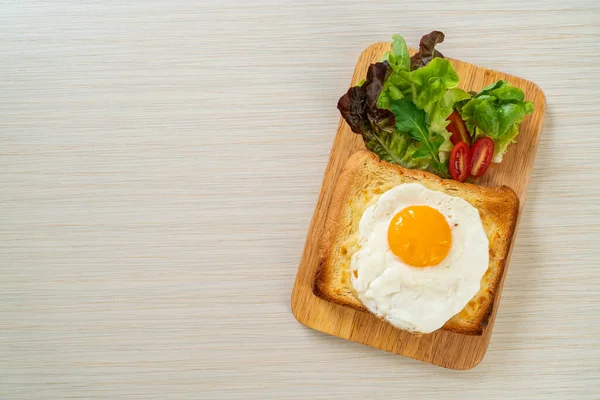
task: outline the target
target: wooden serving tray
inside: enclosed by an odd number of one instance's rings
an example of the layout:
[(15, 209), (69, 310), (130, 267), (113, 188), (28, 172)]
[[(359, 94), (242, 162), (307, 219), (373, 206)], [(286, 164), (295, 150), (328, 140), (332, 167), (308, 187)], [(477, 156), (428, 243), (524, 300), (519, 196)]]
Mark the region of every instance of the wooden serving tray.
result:
[[(355, 151), (364, 148), (362, 137), (352, 132), (344, 120), (341, 118), (325, 174), (318, 201), (310, 226), (292, 294), (292, 312), (299, 322), (316, 330), (384, 350), (451, 369), (469, 369), (475, 367), (485, 355), (489, 342), (508, 264), (500, 283), (499, 292), (495, 299), (489, 324), (481, 336), (467, 336), (444, 331), (437, 331), (427, 335), (417, 336), (398, 329), (368, 313), (358, 311), (322, 300), (313, 294), (312, 287), (318, 261), (319, 240), (324, 230), (326, 215), (332, 198), (333, 190), (343, 167), (347, 160)], [(492, 187), (506, 185), (514, 189), (520, 200), (519, 218), (522, 211), (542, 127), (546, 101), (542, 90), (532, 82), (503, 73), (490, 70), (457, 60), (450, 59), (460, 78), (460, 87), (467, 91), (472, 90), (478, 91), (489, 84), (501, 79), (523, 90), (526, 98), (534, 103), (534, 112), (521, 123), (517, 143), (511, 145), (501, 164), (492, 164), (483, 176), (474, 181), (480, 185)], [(365, 77), (370, 64), (378, 61), (384, 53), (390, 49), (390, 43), (377, 43), (370, 46), (361, 54), (355, 69), (351, 84), (355, 85)]]

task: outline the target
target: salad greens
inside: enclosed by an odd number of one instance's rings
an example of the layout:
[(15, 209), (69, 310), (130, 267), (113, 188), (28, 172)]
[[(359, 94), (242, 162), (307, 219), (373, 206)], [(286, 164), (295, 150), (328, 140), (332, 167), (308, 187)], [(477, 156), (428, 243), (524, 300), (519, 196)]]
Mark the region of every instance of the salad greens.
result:
[[(448, 177), (447, 167), (444, 162), (452, 146), (449, 139), (451, 134), (446, 130), (447, 120), (456, 102), (471, 98), (468, 94), (458, 87), (459, 77), (449, 61), (439, 57), (442, 53), (436, 52), (433, 46), (444, 38), (436, 36), (436, 32), (432, 32), (422, 42), (421, 50), (411, 58), (406, 43), (400, 35), (393, 35), (392, 50), (384, 55), (381, 63), (387, 64), (391, 70), (380, 92), (377, 102), (377, 109), (391, 110), (395, 118), (395, 131), (389, 133), (394, 136), (408, 136), (408, 146), (404, 150), (414, 150), (416, 153), (407, 158), (407, 154), (401, 154), (404, 160), (417, 161), (417, 166), (396, 162), (406, 167), (428, 169), (444, 177)], [(421, 66), (411, 71), (412, 64)], [(431, 58), (434, 54), (438, 54), (435, 58)]]
[(439, 148), (444, 141), (444, 137), (440, 135), (433, 137), (426, 123), (427, 116), (425, 111), (417, 107), (411, 100), (404, 98), (405, 99), (395, 100), (391, 103), (392, 112), (397, 116), (401, 116), (401, 118), (396, 118), (396, 129), (400, 132), (407, 132), (411, 138), (422, 144), (411, 156), (415, 159), (421, 159), (430, 160), (430, 164), (432, 169), (444, 176), (448, 175), (447, 167), (439, 160)]
[(494, 157), (492, 161), (497, 163), (501, 162), (509, 144), (515, 142), (515, 137), (519, 134), (518, 127), (526, 115), (533, 113), (533, 102), (524, 100), (524, 94), (521, 89), (508, 85), (505, 81), (501, 80), (486, 87), (466, 103), (457, 107), (471, 135), (476, 139), (486, 136), (490, 137), (494, 142)]
[(413, 158), (413, 153), (417, 150), (417, 146), (407, 133), (399, 132), (395, 129), (396, 118), (392, 111), (378, 107), (377, 103), (384, 84), (392, 70), (388, 62), (379, 62), (370, 65), (365, 81), (361, 85), (350, 88), (346, 94), (338, 100), (338, 108), (349, 125), (354, 132), (362, 135), (367, 149), (373, 151), (383, 160), (398, 164), (410, 168), (424, 169), (428, 164), (421, 159)]
[(525, 116), (533, 111), (533, 103), (524, 100), (523, 91), (500, 81), (483, 89), (479, 94), (468, 93), (458, 87), (459, 77), (452, 65), (435, 47), (444, 40), (444, 33), (434, 30), (421, 39), (418, 52), (411, 57), (406, 43), (402, 36), (394, 34), (391, 49), (379, 62), (370, 65), (366, 79), (343, 95), (338, 102), (338, 109), (353, 131), (362, 135), (367, 148), (377, 154), (381, 159), (410, 168), (429, 170), (443, 177), (449, 177), (447, 158), (453, 146), (448, 128), (450, 114), (457, 110), (464, 120), (470, 136), (477, 139), (488, 135), (495, 143), (494, 160), (500, 162), (509, 145), (518, 133), (518, 126)]
[(441, 58), (445, 58), (439, 51), (435, 49), (435, 46), (440, 43), (443, 42), (445, 37), (443, 33), (439, 31), (432, 31), (432, 32), (423, 36), (420, 41), (419, 47), (419, 51), (411, 58), (410, 62), (411, 66), (411, 70), (417, 69), (427, 65), (432, 59), (436, 57)]

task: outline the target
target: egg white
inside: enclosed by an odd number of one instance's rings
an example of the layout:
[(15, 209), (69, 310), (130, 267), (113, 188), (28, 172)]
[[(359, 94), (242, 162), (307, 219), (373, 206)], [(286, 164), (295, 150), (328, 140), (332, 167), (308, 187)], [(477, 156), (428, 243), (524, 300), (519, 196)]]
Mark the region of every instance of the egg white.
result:
[[(463, 199), (428, 189), (419, 183), (410, 183), (397, 186), (387, 191), (371, 206), (365, 210), (359, 224), (359, 249), (351, 259), (352, 283), (360, 300), (370, 311), (398, 327), (411, 332), (430, 333), (442, 327), (450, 318), (459, 313), (480, 289), (481, 280), (488, 267), (489, 259), (489, 243), (478, 210)], [(395, 214), (407, 207), (420, 205), (429, 206), (439, 211), (447, 221), (452, 231), (452, 245), (445, 259), (436, 266), (421, 268), (407, 265), (390, 250), (387, 238), (387, 234), (390, 223)]]

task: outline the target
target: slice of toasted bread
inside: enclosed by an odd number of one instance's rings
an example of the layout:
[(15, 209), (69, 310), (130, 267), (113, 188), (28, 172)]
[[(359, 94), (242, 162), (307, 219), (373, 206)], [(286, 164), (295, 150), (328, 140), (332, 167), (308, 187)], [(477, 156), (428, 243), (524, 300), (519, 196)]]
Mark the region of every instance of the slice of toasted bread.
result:
[(373, 152), (362, 150), (354, 154), (347, 162), (339, 178), (328, 212), (325, 230), (320, 243), (319, 264), (313, 287), (314, 294), (326, 300), (363, 311), (368, 311), (357, 297), (351, 282), (350, 271), (351, 256), (358, 250), (358, 224), (365, 210), (377, 201), (381, 194), (402, 183), (418, 182), (428, 188), (464, 199), (479, 210), (484, 229), (489, 241), (489, 267), (482, 279), (480, 291), (474, 296), (461, 312), (451, 318), (441, 329), (469, 335), (480, 335), (487, 325), (506, 263), (517, 219), (519, 200), (514, 191), (508, 187), (489, 188), (440, 178), (433, 174), (423, 171), (406, 169), (380, 160)]

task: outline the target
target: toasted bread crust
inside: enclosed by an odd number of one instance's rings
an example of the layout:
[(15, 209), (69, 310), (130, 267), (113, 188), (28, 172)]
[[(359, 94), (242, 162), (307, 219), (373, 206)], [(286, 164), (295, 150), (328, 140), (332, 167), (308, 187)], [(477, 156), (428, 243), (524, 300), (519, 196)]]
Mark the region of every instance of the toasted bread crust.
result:
[(350, 258), (357, 248), (358, 238), (358, 223), (365, 209), (376, 201), (382, 193), (401, 183), (418, 182), (432, 189), (463, 198), (479, 210), (483, 225), (490, 244), (490, 260), (488, 269), (483, 278), (480, 290), (460, 313), (451, 318), (441, 329), (453, 332), (470, 335), (481, 335), (488, 323), (505, 267), (516, 225), (519, 206), (519, 199), (512, 189), (506, 186), (491, 188), (444, 179), (425, 171), (407, 169), (381, 160), (371, 151), (361, 150), (352, 155), (345, 165), (336, 185), (327, 216), (325, 230), (320, 242), (319, 251), (319, 262), (313, 286), (313, 293), (322, 299), (358, 310), (368, 312), (356, 295), (350, 279)]

